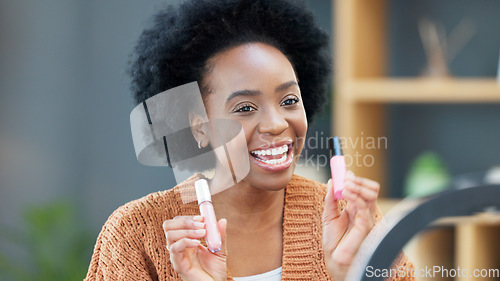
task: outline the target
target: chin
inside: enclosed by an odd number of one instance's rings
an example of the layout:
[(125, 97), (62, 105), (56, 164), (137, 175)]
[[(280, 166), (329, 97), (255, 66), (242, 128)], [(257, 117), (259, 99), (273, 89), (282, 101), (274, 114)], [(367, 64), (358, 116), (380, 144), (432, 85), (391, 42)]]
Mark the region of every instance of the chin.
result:
[(291, 180), (294, 173), (295, 167), (295, 162), (286, 169), (276, 172), (269, 172), (263, 171), (257, 166), (251, 164), (250, 171), (245, 180), (248, 184), (256, 188), (263, 190), (272, 191), (276, 191), (283, 190), (288, 184)]

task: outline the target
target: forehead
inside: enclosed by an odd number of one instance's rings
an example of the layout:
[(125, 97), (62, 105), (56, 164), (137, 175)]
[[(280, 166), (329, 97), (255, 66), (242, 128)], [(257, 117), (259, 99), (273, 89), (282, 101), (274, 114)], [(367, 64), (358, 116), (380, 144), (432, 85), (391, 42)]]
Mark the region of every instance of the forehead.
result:
[(263, 90), (269, 87), (274, 87), (285, 82), (292, 81), (296, 81), (295, 72), (290, 62), (284, 54), (276, 48), (270, 45), (262, 43), (248, 43), (231, 48), (216, 55), (210, 60), (211, 71), (207, 76), (205, 82), (207, 82), (212, 91), (221, 91), (225, 92), (246, 89), (259, 89)]

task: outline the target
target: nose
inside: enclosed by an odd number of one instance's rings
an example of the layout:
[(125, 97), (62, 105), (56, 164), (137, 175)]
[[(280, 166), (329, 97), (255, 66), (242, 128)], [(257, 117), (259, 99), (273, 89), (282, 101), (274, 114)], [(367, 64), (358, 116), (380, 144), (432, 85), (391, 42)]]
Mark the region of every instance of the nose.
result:
[(278, 135), (285, 131), (289, 126), (288, 122), (283, 114), (278, 111), (280, 110), (269, 110), (266, 114), (262, 116), (262, 119), (259, 125), (258, 129), (259, 133), (264, 134)]

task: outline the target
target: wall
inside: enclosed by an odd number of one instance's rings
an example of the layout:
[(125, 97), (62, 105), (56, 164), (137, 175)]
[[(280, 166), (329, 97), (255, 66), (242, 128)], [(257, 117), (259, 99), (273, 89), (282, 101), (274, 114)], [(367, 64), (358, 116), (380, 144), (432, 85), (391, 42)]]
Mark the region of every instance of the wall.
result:
[[(22, 213), (26, 206), (47, 204), (62, 198), (74, 203), (79, 214), (78, 221), (96, 237), (108, 216), (120, 205), (153, 192), (173, 187), (176, 182), (170, 169), (141, 166), (136, 159), (130, 134), (129, 115), (134, 106), (129, 89), (129, 79), (125, 72), (129, 55), (142, 29), (148, 25), (151, 16), (157, 9), (180, 1), (84, 0), (18, 0), (14, 1), (0, 0), (0, 223), (0, 227), (23, 228)], [(330, 32), (330, 2), (316, 0), (309, 3), (320, 16), (319, 23)], [(0, 246), (10, 247), (1, 241)]]
[[(396, 197), (402, 196), (402, 190), (410, 164), (420, 153), (429, 150), (437, 152), (445, 163), (451, 175), (457, 175), (471, 172), (484, 171), (495, 165), (500, 165), (500, 148), (498, 144), (500, 139), (500, 104), (467, 105), (461, 104), (394, 104), (389, 107), (389, 174), (391, 189), (390, 195)], [(396, 1), (389, 1), (390, 11), (388, 21), (389, 33), (388, 40), (390, 64), (389, 75), (396, 77), (413, 77), (421, 75), (427, 61), (418, 32), (417, 24), (419, 19), (426, 18), (438, 22), (444, 26), (448, 36), (462, 19), (470, 20), (475, 27), (475, 34), (449, 64), (449, 69), (452, 76), (459, 77), (496, 77), (499, 58), (500, 42), (499, 24), (500, 2), (493, 0), (448, 0)], [(449, 49), (455, 47), (450, 45)]]

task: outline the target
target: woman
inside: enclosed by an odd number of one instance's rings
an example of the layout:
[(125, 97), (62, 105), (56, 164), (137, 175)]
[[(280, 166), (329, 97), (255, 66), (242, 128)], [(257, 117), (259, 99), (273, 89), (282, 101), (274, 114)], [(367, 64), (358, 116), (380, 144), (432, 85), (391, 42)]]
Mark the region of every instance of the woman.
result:
[[(195, 175), (172, 190), (158, 192), (124, 205), (110, 216), (98, 238), (86, 280), (229, 280), (233, 278), (254, 276), (258, 280), (292, 280), (343, 280), (357, 250), (378, 219), (376, 203), (379, 187), (376, 182), (347, 173), (342, 200), (335, 200), (331, 191), (331, 180), (325, 185), (294, 175), (295, 164), (303, 148), (308, 124), (325, 101), (326, 80), (329, 72), (329, 59), (326, 53), (328, 37), (316, 26), (310, 13), (301, 5), (286, 0), (199, 0), (186, 2), (177, 9), (170, 8), (157, 14), (153, 28), (144, 31), (135, 50), (135, 57), (131, 69), (134, 95), (137, 103), (168, 89), (193, 81), (198, 81), (208, 119), (229, 119), (241, 122), (248, 147), (250, 170), (247, 176), (234, 186), (213, 196), (213, 202), (222, 236), (222, 250), (216, 253), (209, 252), (202, 241), (206, 233), (196, 202), (183, 204), (177, 189), (191, 187), (199, 177)], [(207, 120), (192, 119), (193, 137), (200, 147), (207, 147), (213, 141), (199, 125)], [(279, 163), (261, 157), (268, 150), (280, 148), (285, 160)]]

